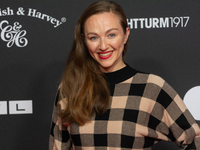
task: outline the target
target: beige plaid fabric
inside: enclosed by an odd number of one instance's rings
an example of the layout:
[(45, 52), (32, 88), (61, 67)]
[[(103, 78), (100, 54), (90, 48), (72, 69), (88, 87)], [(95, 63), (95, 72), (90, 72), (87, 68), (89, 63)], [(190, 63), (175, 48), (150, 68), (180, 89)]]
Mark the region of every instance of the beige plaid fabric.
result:
[(152, 145), (162, 140), (175, 142), (180, 148), (189, 150), (196, 149), (200, 149), (200, 131), (199, 127), (191, 115), (181, 99), (174, 89), (161, 78), (155, 75), (138, 72), (127, 65), (126, 67), (118, 71), (106, 74), (112, 98), (110, 108), (104, 114), (100, 115), (93, 114), (91, 117), (91, 122), (89, 122), (83, 126), (73, 123), (69, 125), (63, 124), (61, 119), (57, 115), (57, 100), (54, 107), (49, 146), (49, 150), (67, 150), (71, 148), (78, 150), (86, 149), (89, 150), (126, 150), (130, 149), (137, 150), (150, 150)]

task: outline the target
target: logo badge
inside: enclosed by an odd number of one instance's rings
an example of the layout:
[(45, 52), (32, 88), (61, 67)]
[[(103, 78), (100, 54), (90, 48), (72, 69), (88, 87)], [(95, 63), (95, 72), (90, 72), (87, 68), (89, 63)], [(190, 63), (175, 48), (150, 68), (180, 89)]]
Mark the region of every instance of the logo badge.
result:
[(0, 101), (0, 115), (6, 115), (7, 113), (7, 101)]
[(25, 36), (27, 32), (25, 30), (21, 30), (22, 27), (23, 26), (18, 23), (20, 22), (16, 22), (12, 25), (14, 26), (8, 24), (10, 23), (6, 20), (4, 20), (0, 22), (0, 27), (1, 31), (0, 36), (1, 34), (1, 39), (6, 42), (7, 42), (7, 47), (9, 48), (13, 46), (14, 43), (17, 47), (23, 47), (27, 46), (28, 42), (28, 40), (23, 36)]
[(24, 100), (22, 101), (9, 101), (9, 114), (32, 114), (33, 112), (32, 104), (32, 100)]

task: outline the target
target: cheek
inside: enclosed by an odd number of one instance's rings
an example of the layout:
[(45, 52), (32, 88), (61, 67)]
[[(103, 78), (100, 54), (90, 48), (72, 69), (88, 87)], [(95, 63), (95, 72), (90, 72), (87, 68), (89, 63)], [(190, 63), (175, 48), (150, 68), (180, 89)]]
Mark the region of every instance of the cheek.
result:
[(96, 51), (96, 47), (95, 43), (87, 42), (86, 45), (90, 53), (91, 51), (92, 53)]
[(90, 55), (94, 58), (95, 52), (96, 54), (96, 49), (94, 44), (88, 43), (86, 43), (86, 45), (88, 49)]
[(118, 50), (122, 50), (121, 49), (123, 50), (124, 44), (123, 39), (119, 38), (120, 39), (117, 39), (113, 41), (109, 44), (113, 45), (111, 46)]

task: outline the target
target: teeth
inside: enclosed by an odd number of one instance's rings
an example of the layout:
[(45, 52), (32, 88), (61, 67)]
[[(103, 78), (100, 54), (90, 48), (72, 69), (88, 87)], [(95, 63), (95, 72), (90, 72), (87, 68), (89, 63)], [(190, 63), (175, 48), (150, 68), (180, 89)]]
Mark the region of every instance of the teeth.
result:
[(99, 53), (100, 56), (107, 56), (111, 54), (113, 52), (108, 52), (110, 53), (101, 54)]

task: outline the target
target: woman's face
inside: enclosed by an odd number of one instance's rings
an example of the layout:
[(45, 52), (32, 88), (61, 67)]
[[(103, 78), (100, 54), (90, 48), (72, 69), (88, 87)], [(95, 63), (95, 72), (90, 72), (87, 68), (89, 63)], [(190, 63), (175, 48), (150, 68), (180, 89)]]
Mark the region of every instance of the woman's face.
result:
[(99, 14), (93, 15), (86, 20), (84, 28), (84, 36), (87, 48), (88, 48), (90, 54), (99, 64), (103, 72), (112, 72), (120, 69), (124, 67), (125, 65), (122, 59), (122, 54), (124, 47), (124, 45), (127, 41), (130, 31), (130, 30), (127, 26), (126, 33), (124, 33), (123, 29), (120, 23), (118, 16), (113, 13), (108, 12), (104, 12)]

